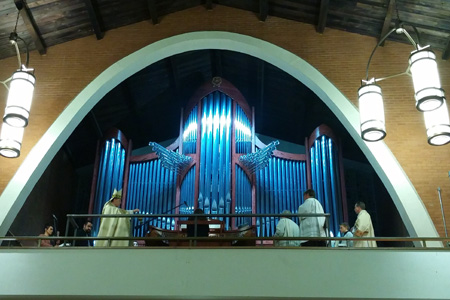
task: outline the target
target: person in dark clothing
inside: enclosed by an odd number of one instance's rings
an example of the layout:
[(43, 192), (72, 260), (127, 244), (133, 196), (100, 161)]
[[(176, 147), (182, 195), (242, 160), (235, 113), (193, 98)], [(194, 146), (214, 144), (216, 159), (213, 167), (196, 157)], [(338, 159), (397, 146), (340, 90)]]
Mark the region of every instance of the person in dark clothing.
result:
[[(91, 221), (87, 219), (83, 225), (82, 229), (77, 229), (76, 234), (77, 237), (90, 237), (91, 235), (92, 225), (93, 225)], [(91, 240), (86, 240), (88, 239), (84, 240), (74, 240), (74, 246), (85, 247), (92, 247), (93, 245), (93, 241)]]

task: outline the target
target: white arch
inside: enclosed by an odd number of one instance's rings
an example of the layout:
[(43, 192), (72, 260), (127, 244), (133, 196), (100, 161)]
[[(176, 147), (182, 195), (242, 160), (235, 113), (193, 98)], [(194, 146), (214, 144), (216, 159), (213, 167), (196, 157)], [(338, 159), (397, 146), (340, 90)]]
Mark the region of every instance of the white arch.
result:
[(354, 139), (376, 171), (390, 194), (411, 236), (434, 237), (438, 235), (429, 215), (420, 198), (399, 164), (384, 142), (366, 143), (359, 137), (359, 113), (353, 104), (330, 82), (317, 70), (301, 58), (279, 47), (259, 39), (234, 33), (209, 31), (187, 33), (172, 37), (153, 43), (115, 63), (96, 78), (76, 97), (51, 126), (28, 155), (0, 197), (0, 236), (4, 235), (22, 206), (35, 184), (63, 144), (85, 116), (104, 95), (124, 80), (147, 66), (167, 57), (192, 50), (213, 49), (227, 50), (244, 53), (263, 60), (283, 70), (307, 86), (329, 107), (342, 123)]

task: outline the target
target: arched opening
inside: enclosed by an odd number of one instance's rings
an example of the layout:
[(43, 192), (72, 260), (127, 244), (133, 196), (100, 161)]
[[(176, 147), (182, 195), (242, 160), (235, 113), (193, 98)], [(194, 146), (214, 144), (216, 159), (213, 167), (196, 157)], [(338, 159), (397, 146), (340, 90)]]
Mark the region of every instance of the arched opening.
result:
[(175, 36), (152, 44), (119, 61), (106, 70), (100, 75), (79, 94), (48, 130), (27, 157), (1, 196), (0, 200), (4, 207), (0, 213), (0, 235), (4, 235), (25, 201), (30, 191), (42, 174), (52, 159), (76, 127), (100, 99), (122, 81), (147, 66), (173, 55), (189, 51), (205, 49), (214, 49), (234, 51), (253, 56), (278, 67), (304, 84), (318, 96), (338, 118), (369, 160), (389, 192), (411, 236), (437, 236), (434, 226), (419, 196), (388, 148), (383, 142), (367, 144), (359, 138), (359, 118), (358, 111), (348, 99), (330, 82), (313, 67), (297, 56), (279, 47), (261, 40), (239, 34), (223, 32), (195, 32)]

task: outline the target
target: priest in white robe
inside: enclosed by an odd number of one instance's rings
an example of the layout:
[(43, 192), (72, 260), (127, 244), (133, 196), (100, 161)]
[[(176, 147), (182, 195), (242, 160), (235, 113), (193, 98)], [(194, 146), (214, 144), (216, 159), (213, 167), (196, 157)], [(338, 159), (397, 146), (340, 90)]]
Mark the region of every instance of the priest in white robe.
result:
[[(299, 237), (299, 226), (293, 221), (287, 217), (281, 217), (277, 225), (275, 234), (273, 235), (276, 237)], [(300, 244), (299, 240), (277, 240), (273, 242), (275, 246), (299, 246)], [(290, 210), (286, 210), (282, 212), (282, 214), (287, 215), (291, 214)]]
[[(324, 215), (319, 217), (299, 217), (299, 222), (300, 236), (305, 237), (326, 237), (326, 233), (324, 228), (325, 220)], [(315, 197), (315, 191), (311, 189), (308, 190), (303, 193), (304, 203), (298, 207), (298, 214), (324, 214), (323, 208), (321, 204)], [(308, 241), (301, 241), (301, 246), (312, 246), (325, 247), (327, 243), (325, 240), (310, 240)]]
[[(100, 224), (99, 232), (98, 233), (98, 237), (130, 237), (131, 223), (131, 219), (127, 217), (123, 217), (119, 218), (102, 218)], [(118, 191), (114, 189), (111, 199), (107, 202), (105, 204), (102, 211), (102, 214), (118, 215), (127, 215), (132, 214), (135, 212), (139, 212), (139, 209), (130, 210), (126, 210), (119, 208), (121, 202), (122, 194), (122, 190)], [(111, 240), (110, 247), (125, 247), (129, 246), (129, 240)], [(108, 247), (108, 240), (97, 240), (94, 246), (101, 247)]]
[[(363, 238), (368, 237), (375, 237), (374, 231), (370, 215), (365, 209), (365, 202), (357, 202), (354, 207), (355, 213), (358, 213), (357, 219), (353, 228), (354, 236)], [(376, 241), (372, 240), (354, 240), (354, 247), (377, 247)]]

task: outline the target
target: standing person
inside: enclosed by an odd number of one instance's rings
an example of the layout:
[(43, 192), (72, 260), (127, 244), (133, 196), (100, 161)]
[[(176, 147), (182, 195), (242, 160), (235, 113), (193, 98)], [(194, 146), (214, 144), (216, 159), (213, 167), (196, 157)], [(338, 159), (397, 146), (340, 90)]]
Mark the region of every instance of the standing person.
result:
[[(98, 237), (130, 237), (130, 232), (131, 222), (130, 218), (122, 217), (124, 218), (102, 218), (100, 224), (99, 230)], [(105, 203), (101, 214), (122, 215), (132, 214), (135, 212), (139, 212), (139, 209), (130, 210), (126, 210), (119, 208), (121, 202), (122, 194), (122, 190), (118, 191), (114, 189), (111, 199)], [(128, 240), (111, 240), (111, 246), (122, 247), (126, 247), (130, 244)], [(105, 247), (108, 246), (108, 240), (97, 240), (95, 246)]]
[[(321, 217), (299, 217), (300, 225), (299, 227), (300, 231), (300, 236), (305, 237), (327, 237), (324, 229), (325, 217)], [(313, 189), (309, 189), (303, 193), (304, 203), (298, 207), (298, 214), (323, 214), (324, 212), (323, 208), (321, 204), (315, 197), (315, 192)], [(326, 247), (326, 240), (320, 241), (314, 240), (316, 241), (301, 241), (301, 246), (307, 246)]]
[[(354, 237), (353, 236), (352, 232), (350, 231), (350, 227), (348, 223), (346, 222), (344, 222), (340, 224), (340, 229), (341, 237), (350, 238)], [(353, 247), (353, 241), (351, 240), (340, 240), (338, 244), (336, 245), (339, 247)]]
[[(88, 218), (84, 223), (81, 231), (77, 229), (76, 234), (77, 237), (90, 237), (93, 224), (92, 223)], [(74, 242), (74, 246), (90, 247), (93, 246), (92, 241), (93, 240), (75, 240)]]
[[(43, 236), (48, 237), (53, 235), (54, 230), (53, 226), (48, 223), (47, 223), (44, 228), (44, 232), (43, 234), (39, 234), (39, 236)], [(42, 239), (40, 245), (42, 247), (54, 247), (50, 240)], [(55, 246), (58, 246), (60, 242), (58, 239)]]
[[(299, 231), (299, 226), (293, 221), (286, 216), (287, 217), (281, 217), (276, 227), (276, 231), (274, 235), (276, 237), (298, 237), (300, 236)], [(274, 242), (275, 246), (298, 246), (300, 245), (300, 241), (298, 240), (278, 240)], [(288, 215), (292, 213), (288, 210), (284, 210), (281, 214)]]
[[(353, 228), (353, 232), (354, 236), (359, 237), (375, 237), (372, 223), (371, 218), (369, 214), (365, 209), (365, 202), (357, 202), (355, 205), (354, 210), (357, 215), (357, 219)], [(376, 241), (372, 240), (363, 240), (354, 242), (354, 247), (377, 247)]]

